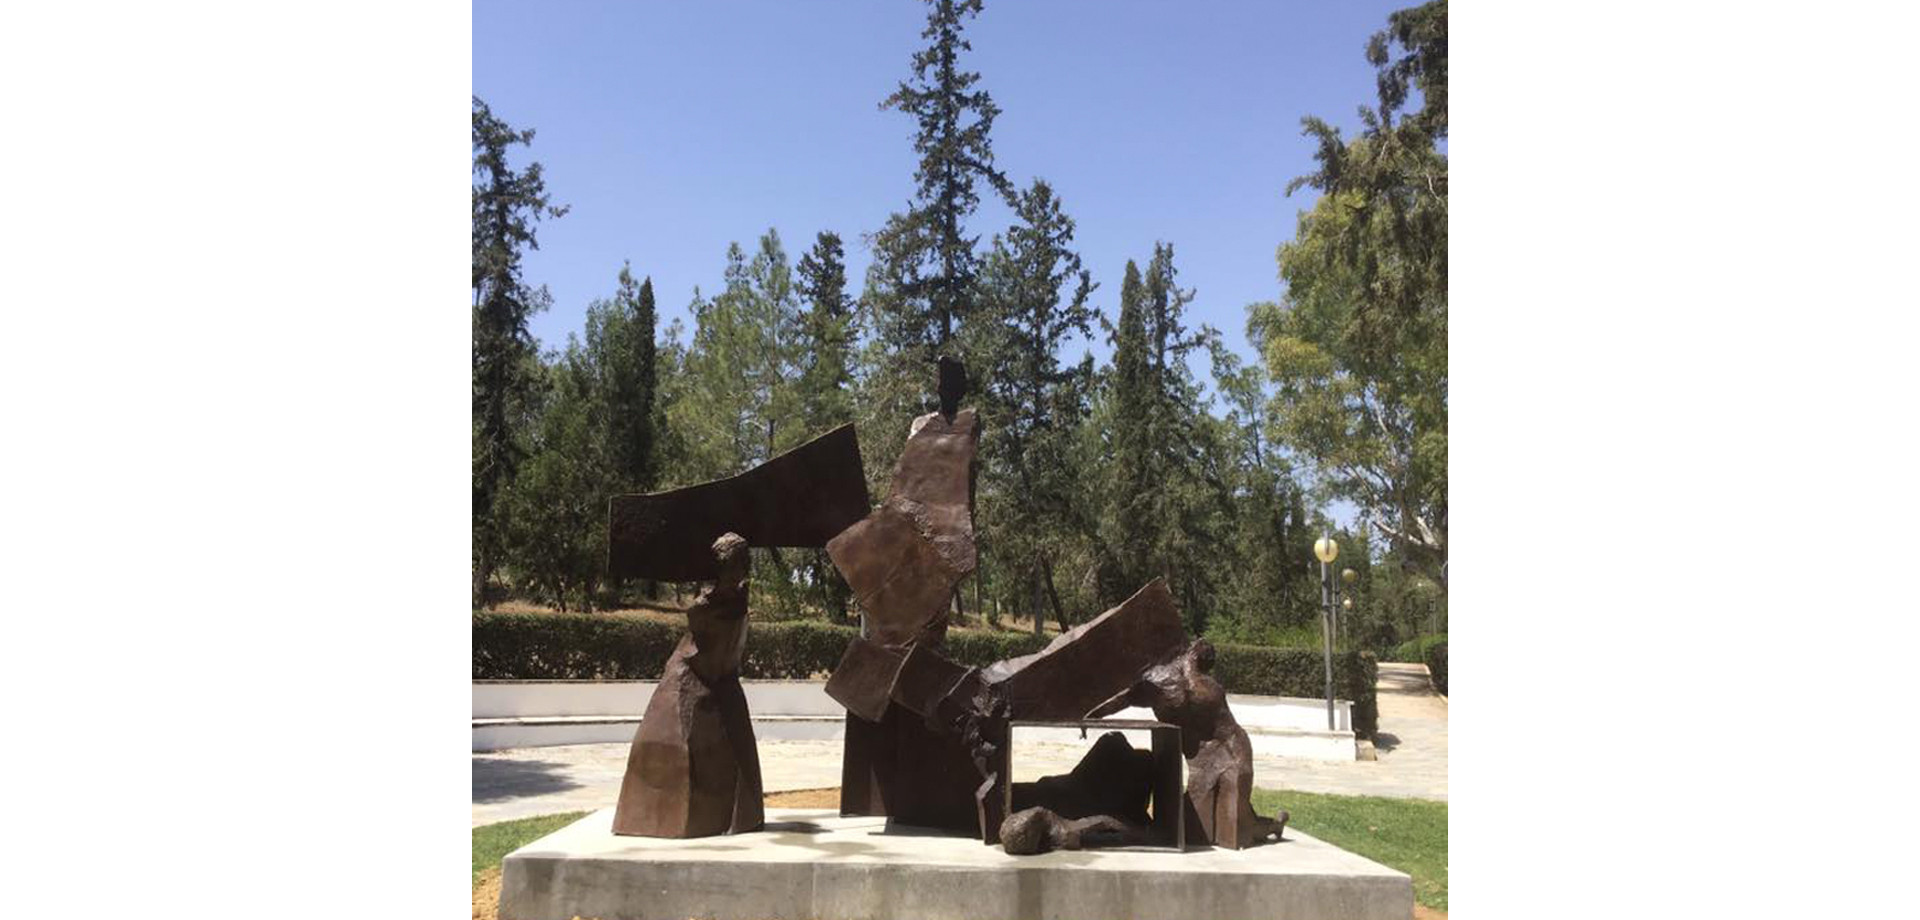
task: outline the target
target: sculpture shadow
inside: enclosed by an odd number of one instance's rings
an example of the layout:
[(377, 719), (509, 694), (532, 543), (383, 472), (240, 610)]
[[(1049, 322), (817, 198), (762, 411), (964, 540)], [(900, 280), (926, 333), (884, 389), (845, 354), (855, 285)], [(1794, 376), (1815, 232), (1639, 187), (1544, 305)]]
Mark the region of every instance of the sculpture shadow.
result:
[(869, 836), (907, 837), (943, 837), (948, 838), (966, 835), (958, 834), (952, 830), (905, 824), (889, 821), (883, 826), (870, 831)]
[(564, 774), (566, 763), (477, 756), (472, 759), (472, 801), (476, 803), (493, 803), (578, 789), (583, 786)]
[(875, 852), (879, 848), (874, 845), (855, 841), (817, 841), (803, 837), (798, 838), (776, 838), (770, 841), (774, 845), (799, 847), (836, 856), (848, 856)]

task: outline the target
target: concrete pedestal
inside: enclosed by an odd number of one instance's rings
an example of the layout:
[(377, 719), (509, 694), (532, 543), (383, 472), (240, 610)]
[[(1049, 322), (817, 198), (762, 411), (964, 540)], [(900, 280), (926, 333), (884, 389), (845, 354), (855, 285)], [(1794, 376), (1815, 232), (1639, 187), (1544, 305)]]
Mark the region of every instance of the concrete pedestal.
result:
[(1160, 920), (1408, 920), (1413, 902), (1409, 876), (1289, 829), (1286, 840), (1240, 851), (1139, 849), (1068, 851), (1015, 858), (975, 840), (885, 824), (884, 818), (840, 817), (831, 810), (767, 809), (767, 829), (759, 833), (688, 840), (618, 837), (611, 833), (611, 809), (604, 809), (506, 856), (503, 866), (501, 920), (689, 920)]

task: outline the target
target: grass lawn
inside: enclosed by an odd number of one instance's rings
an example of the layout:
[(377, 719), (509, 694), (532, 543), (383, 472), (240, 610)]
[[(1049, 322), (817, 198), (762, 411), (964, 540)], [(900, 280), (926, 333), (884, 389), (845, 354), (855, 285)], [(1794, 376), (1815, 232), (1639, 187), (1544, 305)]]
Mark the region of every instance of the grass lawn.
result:
[(1289, 830), (1296, 828), (1314, 837), (1409, 874), (1413, 880), (1415, 898), (1418, 904), (1440, 911), (1447, 910), (1447, 845), (1448, 805), (1444, 802), (1394, 798), (1334, 795), (1256, 789), (1253, 800), (1256, 811), (1266, 815), (1281, 807), (1290, 812)]
[(541, 816), (486, 825), (472, 829), (472, 855), (473, 883), (477, 887), (485, 870), (497, 868), (505, 855), (516, 849), (557, 830), (584, 816), (587, 812), (579, 811)]

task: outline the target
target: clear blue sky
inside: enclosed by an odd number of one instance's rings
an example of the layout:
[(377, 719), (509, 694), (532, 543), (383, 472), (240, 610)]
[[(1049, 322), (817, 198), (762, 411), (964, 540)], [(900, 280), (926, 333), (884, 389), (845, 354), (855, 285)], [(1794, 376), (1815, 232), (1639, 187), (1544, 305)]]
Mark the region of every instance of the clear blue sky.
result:
[[(877, 105), (906, 75), (925, 20), (925, 5), (909, 0), (804, 3), (763, 0), (645, 3), (478, 0), (474, 7), (474, 91), (510, 124), (538, 131), (530, 156), (544, 163), (552, 197), (573, 211), (540, 229), (541, 248), (525, 262), (528, 281), (549, 286), (554, 308), (533, 319), (533, 332), (550, 348), (580, 329), (587, 303), (611, 293), (622, 259), (653, 279), (665, 322), (684, 313), (693, 288), (717, 292), (729, 241), (748, 247), (767, 227), (777, 228), (795, 261), (822, 228), (846, 239), (852, 294), (870, 260), (861, 239), (912, 195), (912, 121)], [(1311, 146), (1298, 130), (1301, 116), (1314, 113), (1354, 133), (1357, 106), (1373, 99), (1372, 69), (1364, 60), (1365, 41), (1410, 0), (1324, 3), (990, 0), (967, 29), (974, 50), (964, 59), (1002, 110), (992, 139), (998, 164), (1018, 184), (1046, 177), (1078, 224), (1077, 244), (1099, 287), (1094, 302), (1112, 318), (1126, 260), (1145, 262), (1156, 239), (1174, 243), (1181, 285), (1198, 289), (1190, 320), (1217, 326), (1245, 357), (1245, 305), (1279, 297), (1275, 255), (1313, 192), (1282, 195), (1287, 181), (1311, 169)], [(970, 229), (987, 239), (1008, 222), (1003, 207), (986, 205)]]

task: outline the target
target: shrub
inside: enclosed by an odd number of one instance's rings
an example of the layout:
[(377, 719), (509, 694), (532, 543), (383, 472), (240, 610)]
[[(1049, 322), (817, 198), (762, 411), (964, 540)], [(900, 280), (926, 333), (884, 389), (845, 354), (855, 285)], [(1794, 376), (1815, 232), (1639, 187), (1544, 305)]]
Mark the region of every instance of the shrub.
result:
[[(685, 631), (685, 626), (636, 617), (580, 614), (473, 613), (473, 679), (563, 680), (568, 679), (658, 679), (665, 663)], [(824, 677), (836, 666), (858, 629), (817, 621), (753, 623), (741, 672), (745, 678), (800, 679)], [(1321, 697), (1325, 675), (1319, 650), (1219, 644), (1214, 673), (1230, 692), (1303, 697)], [(1334, 656), (1335, 693), (1339, 698), (1352, 700), (1354, 728), (1359, 736), (1372, 738), (1378, 719), (1374, 690), (1377, 673), (1376, 657), (1366, 652), (1340, 652)], [(1051, 638), (1024, 633), (956, 631), (949, 633), (947, 655), (959, 662), (976, 667), (1041, 650)]]
[[(1325, 666), (1321, 650), (1218, 644), (1214, 673), (1229, 691), (1237, 693), (1316, 698), (1324, 697)], [(1336, 698), (1352, 700), (1353, 729), (1360, 738), (1372, 738), (1377, 728), (1378, 712), (1375, 690), (1378, 669), (1376, 656), (1369, 652), (1344, 651), (1333, 655), (1334, 689)]]
[(950, 631), (947, 638), (947, 656), (957, 662), (974, 667), (984, 667), (1000, 660), (1034, 653), (1044, 648), (1053, 636), (1036, 636), (1029, 632), (994, 632), (970, 631)]
[(1429, 649), (1435, 645), (1445, 643), (1447, 636), (1443, 633), (1416, 637), (1400, 644), (1392, 652), (1391, 661), (1413, 663), (1425, 661)]
[(1447, 646), (1445, 638), (1441, 637), (1439, 642), (1433, 644), (1427, 649), (1424, 660), (1428, 667), (1432, 681), (1438, 692), (1444, 695), (1448, 693), (1447, 670), (1448, 665)]

